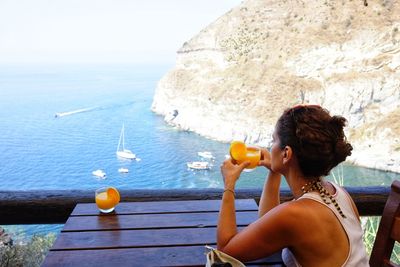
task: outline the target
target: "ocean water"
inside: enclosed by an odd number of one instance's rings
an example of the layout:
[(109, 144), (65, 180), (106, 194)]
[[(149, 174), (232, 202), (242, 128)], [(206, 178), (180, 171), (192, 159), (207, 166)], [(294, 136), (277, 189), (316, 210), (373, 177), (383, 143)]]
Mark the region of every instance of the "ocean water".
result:
[[(123, 189), (192, 188), (219, 188), (223, 187), (219, 167), (228, 152), (229, 145), (204, 138), (194, 133), (177, 130), (167, 125), (161, 116), (154, 114), (150, 109), (157, 82), (171, 66), (131, 66), (127, 65), (111, 66), (4, 66), (0, 67), (0, 190), (83, 189), (93, 190), (101, 186), (108, 185)], [(380, 171), (343, 164), (331, 172), (337, 176), (342, 174), (345, 178), (345, 185), (353, 186), (370, 185), (389, 185), (396, 175), (393, 173)], [(211, 151), (216, 158), (210, 171), (195, 171), (187, 169), (186, 162), (200, 160), (197, 151)], [(268, 171), (258, 167), (255, 171), (243, 174), (238, 184), (238, 188), (261, 187)], [(125, 145), (142, 160), (138, 161), (123, 160), (116, 158), (116, 152), (122, 124), (125, 125)], [(100, 179), (92, 175), (92, 171), (101, 169), (107, 174), (106, 179)], [(129, 173), (121, 174), (117, 171), (121, 167), (129, 168)], [(55, 118), (55, 113), (65, 113), (65, 116)]]

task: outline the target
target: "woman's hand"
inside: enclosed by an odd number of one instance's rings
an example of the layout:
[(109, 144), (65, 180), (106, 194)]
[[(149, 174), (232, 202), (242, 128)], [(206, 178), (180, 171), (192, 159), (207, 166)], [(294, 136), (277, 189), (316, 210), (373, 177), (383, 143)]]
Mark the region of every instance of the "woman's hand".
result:
[(242, 163), (238, 165), (233, 163), (233, 160), (230, 158), (224, 161), (221, 166), (221, 173), (223, 177), (224, 181), (224, 188), (227, 189), (234, 190), (237, 179), (238, 180), (243, 169), (250, 165), (249, 161), (242, 162)]
[(269, 151), (267, 149), (261, 148), (261, 160), (259, 162), (258, 166), (263, 166), (271, 170), (271, 155)]

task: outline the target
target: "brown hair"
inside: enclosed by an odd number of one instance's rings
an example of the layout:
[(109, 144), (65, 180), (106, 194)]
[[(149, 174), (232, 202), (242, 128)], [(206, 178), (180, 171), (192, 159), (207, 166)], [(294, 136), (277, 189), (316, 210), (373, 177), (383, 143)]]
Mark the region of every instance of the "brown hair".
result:
[(347, 141), (343, 129), (347, 121), (343, 116), (331, 116), (327, 110), (317, 105), (299, 105), (292, 108), (286, 109), (277, 122), (277, 134), (280, 140), (281, 150), (286, 146), (291, 147), (298, 160), (300, 169), (306, 177), (313, 178), (329, 175), (330, 170), (346, 159), (346, 157), (350, 155), (353, 148)]

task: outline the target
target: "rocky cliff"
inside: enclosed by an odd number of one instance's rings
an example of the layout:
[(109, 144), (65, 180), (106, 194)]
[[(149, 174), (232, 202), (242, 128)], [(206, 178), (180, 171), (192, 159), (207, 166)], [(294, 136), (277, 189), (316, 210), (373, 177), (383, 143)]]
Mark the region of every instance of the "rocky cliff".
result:
[(196, 132), (207, 137), (222, 141), (237, 139), (268, 146), (275, 122), (284, 109), (299, 103), (320, 104), (335, 114), (343, 115), (349, 120), (347, 134), (355, 149), (349, 160), (357, 165), (400, 172), (400, 1), (390, 0), (368, 0), (367, 6), (360, 0), (331, 1), (327, 0), (247, 0), (218, 19), (184, 44), (177, 53), (177, 65), (160, 80), (153, 101), (152, 110), (165, 116), (166, 121), (179, 128)]

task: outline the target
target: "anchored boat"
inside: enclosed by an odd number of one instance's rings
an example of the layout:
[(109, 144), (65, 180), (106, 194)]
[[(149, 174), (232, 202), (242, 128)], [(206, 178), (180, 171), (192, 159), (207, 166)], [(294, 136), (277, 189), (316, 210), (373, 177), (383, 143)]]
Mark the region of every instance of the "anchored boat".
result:
[(187, 162), (187, 167), (191, 169), (202, 170), (206, 170), (211, 169), (211, 164), (209, 162), (203, 161), (196, 161), (192, 162)]
[(93, 175), (100, 178), (105, 178), (106, 176), (106, 174), (103, 170), (99, 169), (94, 171), (93, 170), (92, 175)]
[(130, 159), (132, 160), (136, 158), (136, 155), (131, 151), (125, 148), (124, 143), (124, 123), (121, 130), (121, 132), (118, 144), (116, 153), (118, 157), (124, 158), (126, 159)]
[(119, 168), (118, 171), (120, 173), (127, 173), (130, 171), (126, 168)]

